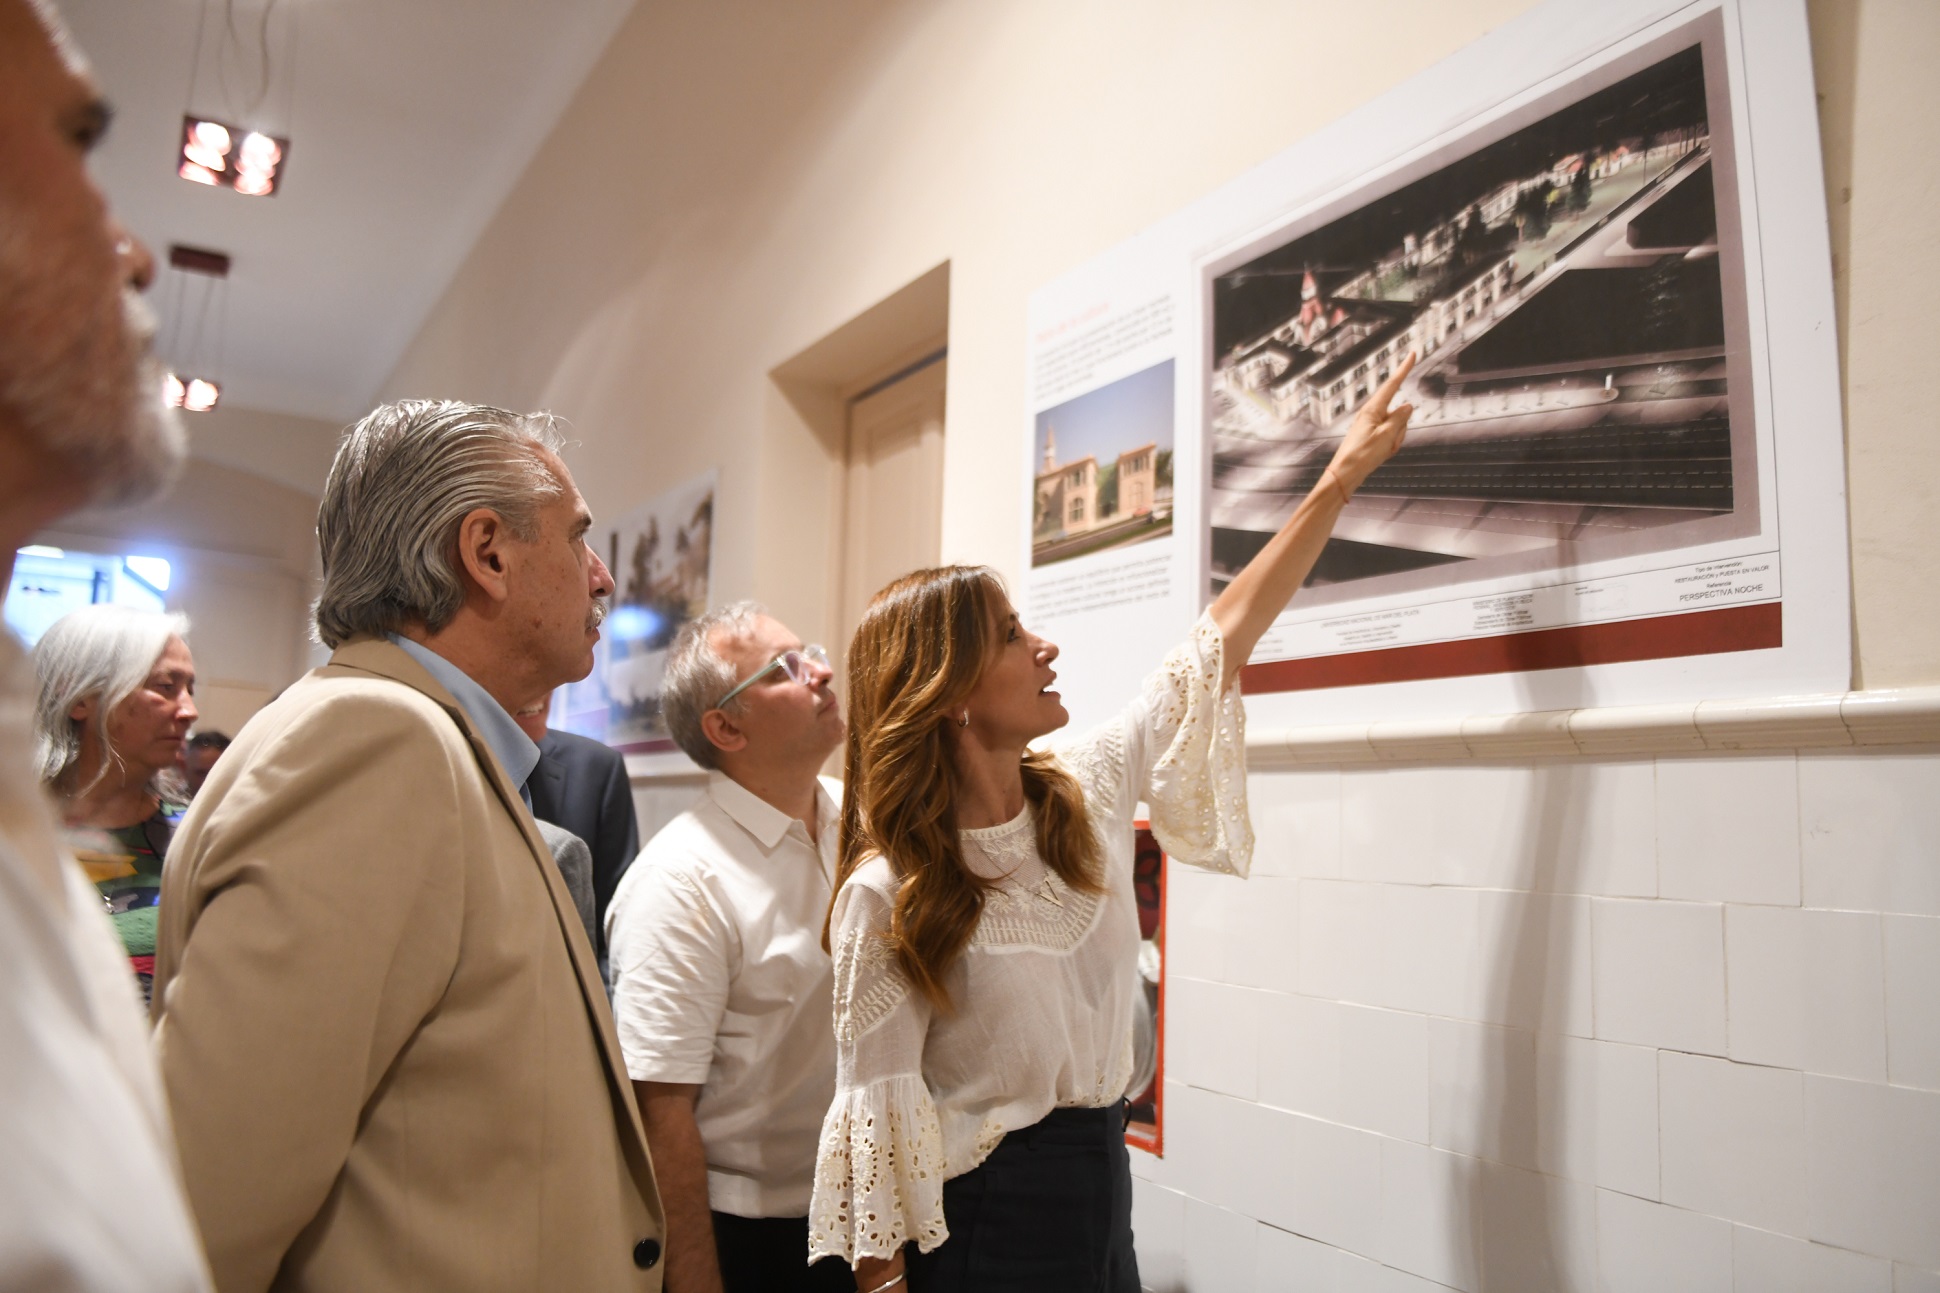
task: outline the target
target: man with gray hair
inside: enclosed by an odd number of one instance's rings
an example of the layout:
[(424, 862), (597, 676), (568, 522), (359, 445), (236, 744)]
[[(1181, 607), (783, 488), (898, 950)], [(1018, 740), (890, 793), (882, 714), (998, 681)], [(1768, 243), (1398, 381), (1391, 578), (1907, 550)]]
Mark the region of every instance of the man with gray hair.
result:
[[(0, 1289), (196, 1292), (209, 1286), (194, 1226), (177, 1180), (174, 1144), (133, 981), (96, 891), (63, 846), (32, 765), (35, 678), (17, 639), (0, 633)], [(149, 252), (116, 222), (87, 173), (87, 157), (111, 116), (80, 55), (48, 6), (23, 0), (0, 0), (0, 576), (10, 585), (15, 552), (45, 526), (88, 502), (135, 502), (164, 488), (184, 456), (183, 432), (161, 401), (161, 373), (149, 349), (154, 326), (138, 296), (155, 271)]]
[(854, 1279), (838, 1259), (808, 1266), (808, 1210), (821, 1125), (834, 1094), (833, 970), (821, 942), (838, 845), (837, 783), (822, 783), (817, 772), (845, 735), (827, 656), (752, 603), (741, 601), (685, 625), (668, 656), (662, 709), (675, 742), (710, 774), (707, 794), (654, 837), (619, 883), (608, 915), (607, 934), (621, 1042), (653, 1143), (670, 1225), (668, 1289), (683, 1293), (851, 1293)]
[(155, 984), (156, 1042), (193, 1200), (220, 1288), (227, 1290), (657, 1290), (662, 1221), (654, 1177), (589, 938), (522, 792), (538, 753), (512, 716), (542, 693), (588, 674), (612, 578), (584, 540), (592, 520), (562, 460), (551, 418), (453, 402), (410, 401), (379, 407), (346, 433), (327, 480), (317, 522), (324, 574), (314, 624), (333, 656), (246, 723), (184, 818), (165, 876)]

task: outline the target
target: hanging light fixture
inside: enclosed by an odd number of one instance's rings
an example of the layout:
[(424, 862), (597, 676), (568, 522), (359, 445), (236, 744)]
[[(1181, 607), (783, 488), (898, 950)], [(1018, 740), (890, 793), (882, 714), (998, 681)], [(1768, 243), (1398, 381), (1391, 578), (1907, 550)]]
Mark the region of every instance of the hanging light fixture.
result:
[(288, 140), (209, 119), (184, 116), (178, 175), (185, 179), (209, 186), (226, 187), (248, 196), (268, 196), (276, 193), (282, 164), (288, 149)]
[(226, 337), (227, 278), (231, 261), (226, 253), (174, 243), (169, 249), (169, 276), (164, 288), (165, 329), (162, 350), (171, 361), (163, 380), (163, 398), (168, 405), (189, 412), (203, 412), (215, 408), (222, 395), (217, 374)]
[[(238, 126), (236, 120), (262, 123), (272, 86), (272, 70), (277, 61), (271, 29), (278, 0), (264, 0), (254, 27), (253, 36), (239, 29), (235, 0), (226, 0), (214, 52), (214, 94), (225, 107), (221, 117), (193, 111), (198, 99), (209, 97), (199, 86), (209, 0), (202, 0), (197, 20), (194, 57), (175, 166), (179, 177), (205, 186), (227, 188), (246, 196), (272, 196), (279, 190), (290, 145), (288, 122), (293, 114), (296, 14), (292, 10), (283, 32), (285, 48), (280, 52), (287, 89), (282, 113), (283, 131), (275, 134), (260, 126)], [(240, 77), (253, 60), (256, 85), (246, 102), (231, 90), (231, 70)]]
[(203, 412), (214, 408), (220, 399), (220, 387), (213, 381), (200, 377), (190, 377), (186, 381), (171, 371), (164, 374), (164, 398), (169, 407), (178, 408), (191, 412)]

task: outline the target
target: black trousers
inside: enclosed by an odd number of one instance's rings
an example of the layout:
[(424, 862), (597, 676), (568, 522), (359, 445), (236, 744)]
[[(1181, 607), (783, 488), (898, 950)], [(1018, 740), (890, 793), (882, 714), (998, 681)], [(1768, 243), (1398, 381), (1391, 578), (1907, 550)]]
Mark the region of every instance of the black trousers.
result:
[(849, 1266), (837, 1257), (827, 1257), (811, 1266), (808, 1262), (809, 1235), (807, 1218), (747, 1218), (716, 1211), (712, 1215), (718, 1260), (726, 1293), (854, 1293), (855, 1285)]
[(927, 1255), (906, 1248), (911, 1293), (1140, 1293), (1131, 1227), (1131, 1185), (1122, 1103), (1103, 1109), (1058, 1109), (1037, 1124), (1009, 1133), (980, 1167), (944, 1183), (944, 1211), (950, 1238)]

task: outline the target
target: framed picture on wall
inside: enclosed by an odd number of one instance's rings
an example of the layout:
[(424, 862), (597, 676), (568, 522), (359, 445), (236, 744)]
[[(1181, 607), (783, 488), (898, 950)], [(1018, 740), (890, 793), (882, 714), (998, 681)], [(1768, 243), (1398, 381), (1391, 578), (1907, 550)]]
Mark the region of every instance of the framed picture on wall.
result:
[(1544, 91), (1228, 255), (1209, 268), (1210, 593), (1223, 588), (1312, 490), (1360, 406), (1412, 350), (1421, 358), (1400, 395), (1415, 408), (1405, 448), (1364, 483), (1344, 511), (1301, 596), (1252, 657), (1247, 691), (1286, 691), (1776, 648), (1783, 644), (1776, 526), (1769, 524), (1772, 439), (1756, 408), (1737, 147), (1724, 23), (1714, 10), (1574, 71)]
[(661, 713), (661, 690), (668, 652), (678, 632), (689, 620), (705, 612), (709, 602), (716, 473), (710, 470), (636, 507), (587, 539), (608, 566), (616, 586), (588, 678), (561, 689), (554, 701), (552, 726), (597, 739), (624, 753), (651, 753), (675, 750)]
[(1038, 475), (1029, 557), (1076, 551), (1093, 536), (1050, 533), (1056, 516), (1098, 518), (1110, 463), (1150, 439), (1143, 432), (1079, 443), (1084, 401), (1174, 359), (1173, 530), (1185, 595), (1130, 611), (1091, 603), (1110, 589), (1102, 569), (1074, 593), (1052, 572), (1111, 554), (1078, 555), (1031, 571), (1031, 613), (1054, 629), (1075, 685), (1066, 697), (1078, 722), (1098, 722), (1313, 491), (1361, 405), (1413, 352), (1420, 357), (1397, 394), (1415, 410), (1405, 446), (1347, 499), (1311, 577), (1258, 643), (1241, 678), (1254, 721), (1299, 727), (1842, 692), (1852, 676), (1843, 432), (1825, 196), (1804, 7), (1739, 0), (1550, 0), (1033, 294), (1030, 371), (1051, 384), (1030, 412), (1028, 451)]

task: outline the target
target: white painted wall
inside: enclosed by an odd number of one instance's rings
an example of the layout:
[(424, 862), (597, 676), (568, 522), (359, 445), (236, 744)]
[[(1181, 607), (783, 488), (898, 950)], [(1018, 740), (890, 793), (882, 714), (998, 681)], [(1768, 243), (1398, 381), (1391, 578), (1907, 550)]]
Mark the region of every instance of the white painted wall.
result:
[(338, 422), (225, 405), (201, 414), (185, 415), (194, 458), (250, 473), (314, 498), (320, 495), (344, 427)]

